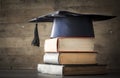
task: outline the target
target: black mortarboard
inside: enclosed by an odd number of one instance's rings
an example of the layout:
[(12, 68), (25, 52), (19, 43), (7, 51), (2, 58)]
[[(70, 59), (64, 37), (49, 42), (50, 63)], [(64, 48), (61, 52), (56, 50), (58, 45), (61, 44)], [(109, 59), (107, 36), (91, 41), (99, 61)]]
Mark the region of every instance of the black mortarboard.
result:
[[(66, 11), (56, 11), (56, 12), (42, 16), (40, 16), (36, 18), (30, 20), (30, 22), (53, 22), (53, 26), (50, 38), (63, 37), (94, 37), (94, 33), (92, 21), (98, 21), (110, 19), (116, 16), (97, 15), (95, 14), (82, 14), (74, 13)], [(39, 44), (37, 43), (33, 43), (35, 42), (31, 43), (34, 45)], [(36, 33), (34, 34), (37, 34), (36, 30), (37, 31), (35, 27), (35, 31)], [(35, 37), (33, 41), (36, 40)], [(37, 37), (36, 37), (36, 38), (40, 39)], [(39, 42), (38, 39), (37, 41)]]

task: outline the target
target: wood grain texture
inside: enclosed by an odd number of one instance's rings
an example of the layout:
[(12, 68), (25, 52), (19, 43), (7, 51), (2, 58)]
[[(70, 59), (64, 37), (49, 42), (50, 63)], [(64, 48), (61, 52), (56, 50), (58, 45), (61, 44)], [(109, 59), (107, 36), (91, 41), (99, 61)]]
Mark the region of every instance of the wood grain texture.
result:
[[(0, 59), (6, 59), (6, 57), (9, 57), (5, 55), (23, 55), (25, 54), (27, 58), (27, 54), (29, 55), (36, 54), (37, 51), (40, 51), (38, 55), (40, 58), (43, 54), (43, 50), (44, 40), (49, 38), (49, 37), (51, 30), (51, 25), (53, 24), (47, 23), (48, 24), (40, 23), (39, 26), (39, 32), (40, 38), (42, 38), (40, 50), (38, 49), (34, 49), (31, 47), (30, 46), (33, 35), (33, 32), (34, 24), (28, 23), (28, 20), (32, 18), (52, 12), (58, 10), (65, 10), (80, 13), (90, 13), (99, 14), (114, 15), (119, 17), (113, 19), (99, 22), (93, 22), (95, 34), (95, 51), (97, 51), (99, 53), (97, 59), (98, 62), (103, 64), (106, 63), (108, 64), (108, 68), (111, 69), (120, 69), (120, 50), (119, 48), (120, 44), (119, 42), (120, 38), (119, 34), (120, 34), (119, 28), (120, 30), (120, 16), (119, 18), (120, 12), (119, 7), (120, 1), (118, 0), (93, 0), (70, 0), (72, 1), (66, 0), (21, 0), (0, 0), (0, 38), (2, 41), (1, 40), (0, 42), (0, 46), (1, 51), (0, 54), (2, 56), (2, 53), (4, 57), (0, 57), (2, 58)], [(7, 64), (6, 61), (0, 61), (1, 65), (0, 64), (1, 69), (0, 67), (1, 70), (3, 65)], [(17, 44), (13, 43), (12, 45), (13, 40), (16, 40), (18, 46), (16, 48), (15, 45)], [(9, 68), (8, 66), (3, 67), (3, 69), (9, 69), (10, 65), (8, 63)], [(39, 59), (35, 58), (34, 60), (30, 60), (32, 61), (37, 60)], [(38, 63), (43, 61), (41, 58)], [(27, 52), (28, 47), (32, 49), (29, 49)], [(11, 65), (13, 68), (14, 66), (11, 63)], [(11, 41), (6, 41), (6, 39), (9, 40)], [(7, 42), (11, 43), (10, 44), (6, 43)], [(12, 58), (12, 56), (8, 56), (11, 58)], [(9, 60), (9, 58), (7, 62), (11, 61)], [(21, 62), (17, 64), (22, 64)], [(27, 65), (28, 67), (32, 65)], [(18, 58), (17, 56), (14, 58)], [(11, 53), (11, 54), (9, 53), (10, 51)], [(33, 64), (36, 65), (36, 63)], [(4, 41), (4, 43), (2, 42), (3, 41)], [(19, 52), (22, 51), (21, 53)], [(27, 44), (27, 48), (26, 46)], [(15, 47), (15, 51), (14, 49)], [(30, 50), (30, 54), (29, 52)]]

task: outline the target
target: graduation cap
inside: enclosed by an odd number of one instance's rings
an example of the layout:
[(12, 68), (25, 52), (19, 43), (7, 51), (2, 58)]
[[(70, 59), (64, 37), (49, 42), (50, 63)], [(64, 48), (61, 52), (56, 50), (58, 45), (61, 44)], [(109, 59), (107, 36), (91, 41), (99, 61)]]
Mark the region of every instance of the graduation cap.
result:
[(63, 37), (94, 37), (94, 31), (92, 22), (95, 21), (100, 21), (110, 19), (116, 17), (114, 16), (101, 15), (91, 14), (81, 14), (65, 11), (56, 11), (56, 12), (41, 16), (40, 16), (36, 18), (31, 19), (30, 22), (35, 23), (36, 23), (36, 26), (34, 32), (34, 38), (32, 44), (36, 46), (39, 46), (39, 37), (37, 27), (37, 23), (40, 22), (53, 22), (53, 25), (51, 34), (50, 38)]

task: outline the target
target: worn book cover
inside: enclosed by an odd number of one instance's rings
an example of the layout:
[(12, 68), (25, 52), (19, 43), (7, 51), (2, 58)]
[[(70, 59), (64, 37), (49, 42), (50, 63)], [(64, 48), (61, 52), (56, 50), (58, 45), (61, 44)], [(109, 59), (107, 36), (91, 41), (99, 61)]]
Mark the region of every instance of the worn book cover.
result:
[(67, 75), (91, 75), (106, 74), (107, 72), (106, 65), (102, 65), (96, 64), (90, 65), (86, 64), (88, 65), (59, 65), (45, 64), (38, 64), (37, 68), (38, 72), (43, 73), (49, 74), (60, 75), (64, 75), (62, 76)]
[(66, 37), (68, 38), (64, 37), (58, 37), (60, 38), (47, 39), (45, 40), (44, 49), (45, 52), (66, 52), (64, 51), (69, 52), (74, 52), (72, 51), (81, 52), (79, 51), (85, 52), (89, 52), (94, 51), (94, 38), (92, 37)]
[(96, 59), (97, 55), (97, 52), (90, 52), (86, 53), (82, 52), (84, 53), (73, 52), (67, 53), (69, 52), (62, 52), (58, 53), (60, 52), (53, 53), (55, 52), (51, 53), (53, 52), (49, 53), (45, 53), (44, 55), (44, 59), (43, 57), (44, 61), (43, 59), (44, 63), (59, 64), (96, 64), (97, 63)]

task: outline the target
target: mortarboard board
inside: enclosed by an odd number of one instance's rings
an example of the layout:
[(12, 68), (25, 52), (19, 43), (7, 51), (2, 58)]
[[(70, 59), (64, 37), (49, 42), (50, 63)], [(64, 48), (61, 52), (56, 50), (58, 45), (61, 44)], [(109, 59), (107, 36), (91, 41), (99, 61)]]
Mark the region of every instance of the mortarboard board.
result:
[[(29, 22), (38, 23), (36, 22), (53, 22), (53, 25), (51, 34), (50, 38), (63, 37), (94, 37), (94, 33), (93, 26), (92, 22), (95, 21), (100, 21), (110, 19), (116, 17), (114, 16), (101, 15), (91, 14), (81, 14), (65, 11), (56, 11), (56, 12), (41, 16), (40, 16), (36, 18), (31, 19)], [(37, 23), (35, 29), (34, 34), (34, 39), (32, 43), (33, 45), (38, 46), (39, 46), (39, 38), (38, 36)]]

